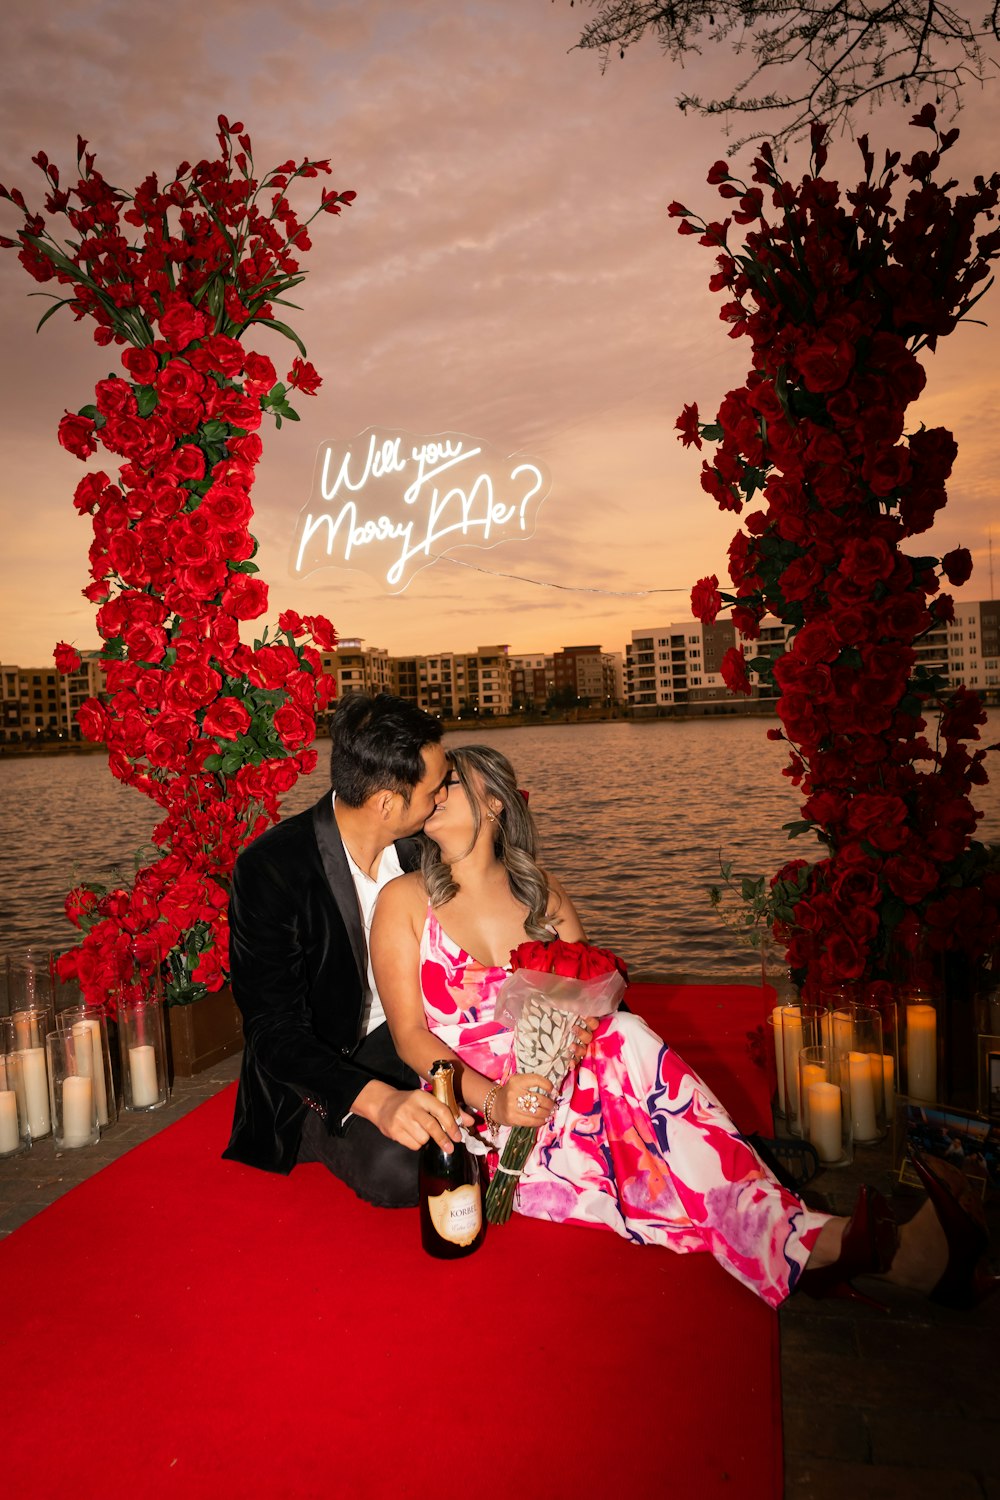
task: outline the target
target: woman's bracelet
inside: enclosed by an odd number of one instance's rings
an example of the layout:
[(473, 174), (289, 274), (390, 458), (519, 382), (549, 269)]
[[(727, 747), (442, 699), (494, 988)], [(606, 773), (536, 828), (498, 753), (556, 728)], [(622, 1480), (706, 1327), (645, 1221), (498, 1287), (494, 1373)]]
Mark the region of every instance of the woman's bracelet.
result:
[(483, 1113), (487, 1129), (490, 1135), (495, 1137), (499, 1128), (499, 1123), (493, 1115), (493, 1107), (501, 1088), (500, 1084), (494, 1084), (486, 1094), (483, 1106)]

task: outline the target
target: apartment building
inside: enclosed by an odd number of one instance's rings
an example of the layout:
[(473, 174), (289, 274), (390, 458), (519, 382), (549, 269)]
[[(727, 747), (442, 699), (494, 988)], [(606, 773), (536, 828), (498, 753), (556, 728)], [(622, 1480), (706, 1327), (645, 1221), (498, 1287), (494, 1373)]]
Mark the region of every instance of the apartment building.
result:
[[(691, 620), (634, 631), (625, 653), (625, 693), (629, 705), (641, 712), (727, 699), (731, 697), (721, 677), (722, 658), (729, 649), (739, 646), (748, 660), (761, 655), (777, 655), (783, 651), (788, 629), (773, 617), (765, 616), (759, 641), (745, 642), (730, 621), (722, 620), (709, 624)], [(754, 685), (754, 698), (773, 696), (771, 690)]]
[(511, 685), (512, 705), (515, 711), (521, 708), (530, 709), (540, 709), (545, 707), (555, 690), (554, 661), (552, 654), (510, 656)]
[(321, 653), (324, 669), (336, 678), (338, 698), (359, 694), (374, 694), (393, 691), (391, 662), (387, 650), (379, 647), (366, 647), (360, 638), (339, 639), (335, 650)]
[(995, 704), (1000, 701), (1000, 600), (956, 602), (954, 622), (937, 633), (947, 636), (945, 650), (946, 671), (951, 685), (961, 684), (979, 693), (987, 703)]
[(75, 673), (63, 674), (54, 667), (23, 667), (15, 665), (0, 665), (0, 744), (39, 740), (79, 740), (81, 736), (75, 713), (86, 698), (98, 696), (103, 689), (103, 675), (98, 651), (81, 652), (81, 666)]

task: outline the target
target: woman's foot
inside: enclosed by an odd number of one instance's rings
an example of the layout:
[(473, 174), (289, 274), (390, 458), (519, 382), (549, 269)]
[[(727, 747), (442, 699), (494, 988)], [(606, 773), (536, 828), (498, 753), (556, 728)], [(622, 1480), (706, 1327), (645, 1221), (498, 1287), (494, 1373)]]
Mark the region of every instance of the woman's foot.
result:
[(867, 1185), (863, 1185), (859, 1192), (851, 1220), (831, 1219), (824, 1227), (799, 1278), (798, 1287), (813, 1298), (849, 1297), (880, 1307), (879, 1303), (857, 1291), (850, 1283), (856, 1275), (886, 1275), (895, 1261), (898, 1244), (898, 1231), (885, 1198)]
[(927, 1158), (911, 1148), (911, 1160), (928, 1193), (928, 1201), (911, 1223), (913, 1232), (904, 1236), (899, 1255), (891, 1268), (890, 1279), (897, 1280), (897, 1262), (907, 1244), (907, 1260), (898, 1270), (911, 1279), (898, 1282), (924, 1292), (934, 1301), (953, 1308), (973, 1308), (1000, 1287), (1000, 1279), (989, 1272), (986, 1260), (989, 1238), (981, 1205), (965, 1175), (953, 1166), (937, 1158)]
[(971, 1309), (1000, 1287), (1000, 1278), (989, 1274), (985, 1258), (989, 1240), (981, 1208), (965, 1176), (947, 1163), (912, 1152), (914, 1166), (928, 1192), (928, 1199), (908, 1223), (897, 1229), (884, 1198), (868, 1186), (862, 1187), (851, 1220), (831, 1219), (824, 1227), (798, 1283), (802, 1290), (815, 1297), (852, 1296), (878, 1307), (884, 1306), (856, 1291), (850, 1284), (854, 1276), (871, 1275), (950, 1307)]

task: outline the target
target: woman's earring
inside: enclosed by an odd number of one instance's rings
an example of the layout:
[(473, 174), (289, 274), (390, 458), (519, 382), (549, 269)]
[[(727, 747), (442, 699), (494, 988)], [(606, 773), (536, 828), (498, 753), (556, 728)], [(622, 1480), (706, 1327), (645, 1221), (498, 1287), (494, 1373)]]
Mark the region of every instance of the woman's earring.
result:
[(488, 821), (492, 822), (496, 822), (496, 818), (493, 813), (488, 811), (487, 816)]

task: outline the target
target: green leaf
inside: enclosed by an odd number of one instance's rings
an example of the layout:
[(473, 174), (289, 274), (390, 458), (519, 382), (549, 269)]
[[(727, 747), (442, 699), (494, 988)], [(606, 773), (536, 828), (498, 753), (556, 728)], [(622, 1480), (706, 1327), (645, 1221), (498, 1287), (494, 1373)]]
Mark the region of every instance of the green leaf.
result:
[(273, 319), (256, 319), (260, 326), (273, 329), (292, 341), (305, 358), (308, 351), (302, 341), (294, 331), (285, 324)]
[(205, 770), (213, 773), (221, 770), (223, 765), (223, 756), (219, 754), (207, 756), (203, 764)]
[(158, 404), (158, 394), (153, 386), (141, 386), (136, 389), (136, 397), (138, 413), (142, 417), (148, 417)]
[[(61, 307), (72, 305), (75, 299), (71, 298), (56, 299), (53, 306), (44, 313), (36, 326), (36, 333), (39, 332), (44, 325)], [(46, 296), (50, 294), (34, 293), (29, 293), (28, 296)]]
[(813, 823), (803, 820), (795, 820), (781, 826), (787, 831), (789, 839), (793, 839), (811, 830)]
[(259, 572), (259, 568), (252, 562), (247, 560), (239, 562), (229, 562), (229, 568), (230, 572), (234, 572), (248, 574), (255, 574)]

